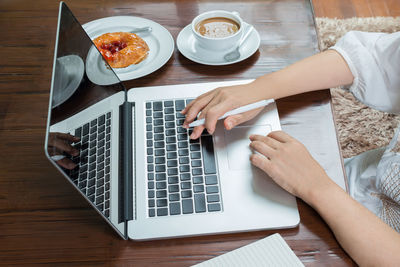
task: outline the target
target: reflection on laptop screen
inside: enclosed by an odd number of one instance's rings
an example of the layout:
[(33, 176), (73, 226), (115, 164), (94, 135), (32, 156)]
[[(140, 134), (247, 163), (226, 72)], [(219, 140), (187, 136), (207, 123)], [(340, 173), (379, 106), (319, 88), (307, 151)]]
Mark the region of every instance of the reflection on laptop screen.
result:
[[(55, 55), (49, 112), (48, 132), (46, 138), (46, 150), (51, 161), (57, 165), (66, 177), (85, 195), (101, 214), (105, 216), (120, 232), (124, 232), (123, 226), (118, 227), (118, 223), (122, 220), (111, 219), (111, 183), (110, 179), (111, 157), (111, 129), (119, 124), (112, 121), (112, 116), (110, 96), (119, 94), (120, 102), (124, 102), (126, 98), (126, 90), (116, 75), (103, 58), (79, 23), (65, 4), (61, 2), (55, 51)], [(98, 104), (102, 104), (100, 110)]]

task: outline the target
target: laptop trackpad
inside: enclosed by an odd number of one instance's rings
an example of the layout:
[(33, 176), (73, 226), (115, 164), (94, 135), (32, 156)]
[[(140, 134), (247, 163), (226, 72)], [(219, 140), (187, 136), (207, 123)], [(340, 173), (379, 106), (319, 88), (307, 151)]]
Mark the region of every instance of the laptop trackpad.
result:
[(249, 158), (252, 153), (253, 153), (249, 146), (250, 143), (249, 136), (253, 134), (263, 135), (264, 136), (273, 130), (270, 125), (253, 125), (251, 126), (238, 126), (229, 131), (225, 130), (225, 136), (226, 146), (228, 157), (228, 161), (229, 169), (234, 170), (247, 170), (251, 169), (251, 164)]

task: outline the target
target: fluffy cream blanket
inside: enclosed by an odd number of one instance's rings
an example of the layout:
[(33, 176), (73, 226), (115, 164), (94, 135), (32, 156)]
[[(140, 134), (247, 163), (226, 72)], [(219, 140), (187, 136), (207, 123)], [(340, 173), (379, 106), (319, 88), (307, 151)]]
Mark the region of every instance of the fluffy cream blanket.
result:
[[(387, 145), (393, 136), (394, 130), (400, 122), (400, 116), (378, 111), (367, 107), (356, 100), (351, 93), (339, 88), (331, 88), (336, 125), (338, 132), (340, 145), (343, 153), (343, 157), (348, 158), (368, 150)], [(400, 31), (400, 17), (375, 17), (371, 18), (360, 18), (340, 19), (316, 18), (316, 23), (321, 52), (335, 44), (337, 40), (347, 32), (353, 30), (376, 32), (386, 32), (390, 33)]]

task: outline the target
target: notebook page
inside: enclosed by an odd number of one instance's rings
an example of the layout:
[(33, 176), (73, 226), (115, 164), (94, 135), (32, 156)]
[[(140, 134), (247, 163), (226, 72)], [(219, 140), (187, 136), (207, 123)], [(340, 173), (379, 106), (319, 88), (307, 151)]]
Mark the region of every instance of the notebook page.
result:
[(222, 255), (196, 265), (196, 267), (219, 267), (250, 266), (255, 267), (260, 266), (288, 266), (292, 267), (299, 266), (304, 266), (280, 235), (281, 234), (274, 234), (265, 238)]

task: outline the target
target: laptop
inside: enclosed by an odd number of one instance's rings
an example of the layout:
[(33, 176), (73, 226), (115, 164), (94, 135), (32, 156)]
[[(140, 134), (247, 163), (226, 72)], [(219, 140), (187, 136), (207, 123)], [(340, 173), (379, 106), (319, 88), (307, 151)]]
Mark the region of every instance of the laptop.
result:
[[(196, 140), (188, 139), (192, 130), (181, 127), (184, 119), (180, 112), (189, 102), (201, 94), (217, 87), (247, 83), (251, 80), (142, 87), (126, 89), (95, 47), (91, 40), (66, 5), (61, 2), (59, 13), (45, 145), (45, 153), (50, 161), (113, 229), (124, 239), (143, 240), (295, 227), (300, 222), (295, 198), (279, 187), (263, 172), (252, 166), (249, 160), (251, 153), (248, 138), (250, 134), (267, 134), (271, 131), (281, 129), (275, 102), (269, 105), (255, 118), (229, 131), (219, 122), (213, 136), (205, 132)], [(71, 153), (69, 147), (74, 147), (79, 153)], [(68, 134), (79, 137), (74, 141)]]

